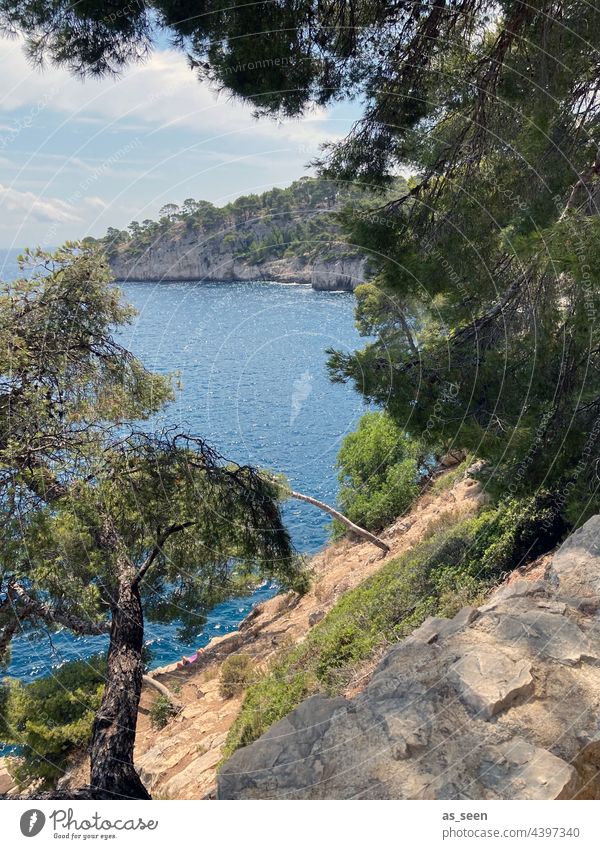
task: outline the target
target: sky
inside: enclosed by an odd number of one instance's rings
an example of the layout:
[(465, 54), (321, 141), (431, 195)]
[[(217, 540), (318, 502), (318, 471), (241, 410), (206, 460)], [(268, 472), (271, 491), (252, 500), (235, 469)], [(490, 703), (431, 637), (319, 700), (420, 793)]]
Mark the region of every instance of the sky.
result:
[(317, 109), (300, 120), (278, 123), (269, 119), (256, 120), (248, 106), (225, 95), (218, 96), (204, 83), (198, 82), (182, 53), (166, 48), (156, 50), (147, 62), (129, 68), (121, 77), (82, 81), (71, 76), (65, 69), (50, 67), (40, 70), (29, 65), (18, 40), (0, 39), (0, 66), (3, 70), (3, 89), (0, 93), (0, 248), (55, 246), (66, 240), (103, 235), (109, 226), (124, 228), (130, 221), (156, 217), (161, 205), (194, 197), (221, 205), (238, 196), (288, 184), (311, 171), (305, 166), (319, 152), (320, 143), (345, 136), (357, 114), (352, 106), (344, 103), (330, 110)]

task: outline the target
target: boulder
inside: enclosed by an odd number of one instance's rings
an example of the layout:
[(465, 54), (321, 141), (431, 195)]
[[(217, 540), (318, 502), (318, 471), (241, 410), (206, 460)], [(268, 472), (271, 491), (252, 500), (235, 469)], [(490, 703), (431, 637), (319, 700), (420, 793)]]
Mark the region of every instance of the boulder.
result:
[(478, 650), (472, 649), (460, 657), (449, 669), (449, 677), (456, 686), (460, 698), (480, 716), (486, 720), (509, 707), (520, 698), (525, 698), (533, 694), (534, 686), (531, 661), (521, 658), (513, 659), (508, 655), (492, 647), (483, 647)]
[(450, 468), (459, 464), (465, 460), (468, 455), (467, 449), (453, 449), (441, 457), (440, 461), (440, 465), (445, 468)]

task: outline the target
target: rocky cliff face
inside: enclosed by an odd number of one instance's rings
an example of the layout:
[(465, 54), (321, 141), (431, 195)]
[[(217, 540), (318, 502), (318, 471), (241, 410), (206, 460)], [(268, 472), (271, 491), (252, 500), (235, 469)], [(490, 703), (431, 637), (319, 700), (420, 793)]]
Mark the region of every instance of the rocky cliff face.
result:
[(525, 799), (600, 798), (600, 517), (595, 517), (571, 536), (545, 568), (508, 582), (481, 608), (465, 608), (451, 620), (431, 619), (387, 654), (365, 690), (353, 699), (313, 696), (251, 745), (236, 752), (219, 773), (219, 798), (298, 798)]
[[(315, 290), (352, 290), (365, 280), (365, 258), (353, 255), (345, 255), (341, 250), (308, 261), (301, 257), (284, 258), (255, 263), (232, 242), (220, 237), (201, 241), (192, 233), (185, 232), (177, 238), (161, 237), (138, 255), (124, 248), (110, 257), (111, 269), (118, 281), (233, 281), (268, 280), (282, 282), (310, 284)], [(255, 236), (260, 237), (266, 234), (256, 231)]]

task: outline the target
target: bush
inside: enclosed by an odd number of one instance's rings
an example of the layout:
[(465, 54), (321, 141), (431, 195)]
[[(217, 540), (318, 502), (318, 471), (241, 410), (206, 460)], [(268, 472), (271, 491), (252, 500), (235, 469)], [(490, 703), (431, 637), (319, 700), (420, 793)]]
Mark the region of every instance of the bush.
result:
[(268, 728), (291, 711), (305, 698), (318, 689), (316, 683), (307, 672), (300, 671), (292, 672), (286, 657), (282, 662), (274, 666), (266, 677), (248, 689), (243, 705), (243, 709), (229, 733), (224, 749), (225, 758), (233, 753), (236, 749), (249, 744), (260, 737)]
[(170, 700), (166, 696), (159, 694), (152, 702), (149, 713), (151, 723), (154, 728), (161, 729), (165, 727), (170, 717), (174, 715), (176, 711)]
[(105, 656), (96, 656), (88, 660), (67, 663), (50, 676), (25, 684), (18, 681), (5, 682), (2, 686), (2, 699), (0, 707), (0, 744), (18, 746), (19, 758), (11, 764), (15, 780), (23, 787), (39, 779), (44, 787), (51, 787), (64, 772), (69, 755), (77, 748), (85, 747), (89, 743), (94, 716), (101, 702), (106, 669)]
[[(417, 444), (409, 440), (386, 412), (369, 412), (362, 417), (356, 430), (345, 437), (339, 452), (337, 461), (340, 485), (339, 502), (342, 510), (353, 522), (369, 529), (380, 528), (391, 522), (408, 508), (419, 492), (419, 450)], [(339, 533), (342, 529), (335, 525), (334, 532)]]
[(570, 528), (561, 514), (554, 509), (554, 501), (551, 492), (540, 491), (536, 496), (521, 499), (515, 498), (505, 499), (493, 510), (488, 510), (474, 521), (474, 546), (471, 558), (481, 575), (500, 576), (549, 551), (566, 535)]
[(251, 658), (246, 654), (241, 653), (232, 655), (225, 660), (222, 666), (220, 681), (220, 694), (222, 698), (228, 699), (237, 695), (248, 686), (252, 679), (253, 668)]

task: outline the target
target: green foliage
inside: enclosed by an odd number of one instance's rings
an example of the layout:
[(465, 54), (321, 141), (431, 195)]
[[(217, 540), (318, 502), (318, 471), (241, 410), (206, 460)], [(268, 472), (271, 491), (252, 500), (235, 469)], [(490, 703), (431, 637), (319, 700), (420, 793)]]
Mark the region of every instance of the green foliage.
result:
[(169, 720), (175, 713), (173, 706), (169, 698), (159, 693), (152, 702), (149, 713), (151, 723), (154, 728), (161, 729), (165, 727)]
[(369, 529), (381, 528), (392, 521), (409, 507), (419, 491), (419, 447), (407, 438), (390, 416), (383, 412), (369, 412), (362, 417), (356, 430), (345, 437), (339, 452), (337, 462), (339, 469), (340, 490), (338, 498), (341, 509), (352, 521)]
[[(326, 175), (349, 179), (354, 175), (383, 183), (400, 164), (410, 161), (421, 177), (412, 181), (411, 192), (382, 205), (375, 216), (353, 211), (345, 218), (350, 240), (372, 257), (373, 281), (357, 290), (357, 321), (368, 343), (352, 355), (334, 352), (329, 363), (334, 379), (352, 381), (368, 400), (376, 402), (429, 450), (448, 443), (467, 448), (494, 470), (487, 489), (497, 497), (529, 497), (544, 489), (554, 494), (556, 512), (567, 522), (577, 525), (600, 507), (595, 458), (600, 450), (600, 270), (598, 198), (599, 107), (594, 93), (598, 74), (591, 56), (600, 45), (600, 25), (584, 17), (584, 6), (576, 1), (559, 10), (549, 4), (506, 4), (498, 9), (466, 2), (439, 12), (433, 3), (411, 30), (413, 41), (399, 37), (390, 79), (373, 89), (371, 108), (349, 139), (333, 148), (324, 168)], [(592, 51), (586, 56), (577, 46), (583, 39)], [(435, 39), (426, 34), (435, 15)], [(413, 49), (423, 58), (416, 71)]]
[(222, 666), (221, 671), (219, 691), (222, 698), (229, 699), (239, 694), (251, 683), (254, 674), (252, 661), (249, 655), (242, 653), (229, 656), (224, 662)]
[(547, 516), (547, 505), (534, 499), (521, 501), (511, 500), (467, 520), (450, 515), (436, 526), (429, 537), (408, 552), (391, 561), (361, 585), (343, 595), (327, 616), (312, 629), (304, 642), (283, 653), (264, 677), (248, 688), (240, 714), (230, 732), (225, 749), (226, 755), (256, 739), (309, 695), (320, 691), (331, 695), (342, 693), (361, 667), (384, 648), (406, 636), (430, 615), (452, 617), (463, 605), (480, 603), (490, 587), (508, 571), (552, 546), (559, 537), (558, 527), (549, 535), (540, 534), (540, 524)]
[(259, 737), (270, 727), (289, 713), (305, 698), (317, 691), (317, 683), (308, 672), (292, 670), (288, 665), (290, 658), (286, 657), (279, 663), (273, 666), (267, 675), (247, 690), (242, 709), (230, 731), (223, 750), (224, 759), (230, 756), (236, 749), (251, 743)]
[(28, 684), (6, 679), (2, 686), (2, 698), (0, 712), (0, 743), (18, 746), (19, 758), (12, 761), (12, 770), (15, 778), (22, 787), (39, 779), (44, 787), (50, 787), (63, 773), (70, 754), (75, 750), (84, 750), (90, 739), (93, 719), (101, 699), (107, 665), (103, 657), (97, 656), (85, 661), (76, 661), (65, 664), (51, 675)]
[(479, 575), (495, 575), (508, 572), (520, 565), (530, 561), (552, 549), (567, 533), (569, 526), (560, 512), (555, 509), (554, 497), (551, 492), (542, 490), (534, 496), (519, 499), (515, 498), (505, 499), (494, 511), (488, 511), (474, 521), (474, 534), (477, 542), (473, 557), (474, 562), (478, 563)]

